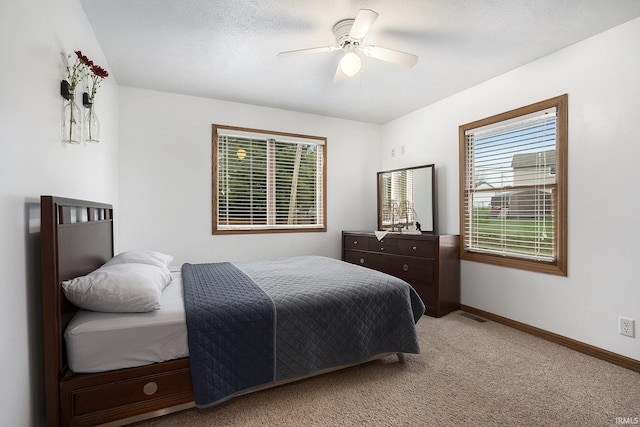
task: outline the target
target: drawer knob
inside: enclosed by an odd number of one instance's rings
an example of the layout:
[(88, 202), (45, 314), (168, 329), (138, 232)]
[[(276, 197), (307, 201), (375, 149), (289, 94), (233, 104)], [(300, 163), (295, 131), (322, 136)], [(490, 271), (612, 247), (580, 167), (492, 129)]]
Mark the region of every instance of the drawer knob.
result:
[(360, 263), (362, 264), (366, 263), (365, 262), (364, 258), (360, 258)]
[(150, 396), (156, 393), (158, 389), (158, 387), (157, 383), (153, 382), (149, 382), (143, 387), (143, 391), (146, 395)]
[(380, 251), (384, 251), (384, 247), (380, 247)]
[(353, 243), (353, 245), (357, 245), (358, 243), (358, 242), (356, 239)]
[(414, 251), (418, 249), (416, 248), (418, 247), (414, 246), (412, 248)]
[(405, 272), (409, 270), (409, 266), (406, 264), (404, 264), (402, 268), (403, 268), (403, 272), (404, 270)]

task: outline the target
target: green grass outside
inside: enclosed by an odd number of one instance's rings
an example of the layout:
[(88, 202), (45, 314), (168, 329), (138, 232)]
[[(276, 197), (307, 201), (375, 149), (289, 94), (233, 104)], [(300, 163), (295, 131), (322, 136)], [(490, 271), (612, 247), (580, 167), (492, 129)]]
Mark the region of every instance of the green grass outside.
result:
[(491, 250), (498, 250), (516, 254), (553, 256), (553, 226), (551, 217), (525, 218), (510, 218), (497, 215), (490, 215), (490, 208), (475, 208), (474, 213), (474, 220), (471, 231), (471, 238), (472, 246), (478, 249)]

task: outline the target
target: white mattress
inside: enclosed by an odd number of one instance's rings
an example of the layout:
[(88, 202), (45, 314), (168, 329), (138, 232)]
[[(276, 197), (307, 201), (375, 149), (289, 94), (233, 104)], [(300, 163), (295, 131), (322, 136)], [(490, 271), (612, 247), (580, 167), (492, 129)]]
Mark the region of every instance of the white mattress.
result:
[(188, 356), (187, 336), (180, 267), (171, 268), (173, 280), (163, 291), (161, 299), (161, 309), (146, 313), (104, 313), (81, 310), (73, 317), (64, 334), (66, 345), (68, 362), (72, 371), (78, 373), (92, 373), (146, 365)]

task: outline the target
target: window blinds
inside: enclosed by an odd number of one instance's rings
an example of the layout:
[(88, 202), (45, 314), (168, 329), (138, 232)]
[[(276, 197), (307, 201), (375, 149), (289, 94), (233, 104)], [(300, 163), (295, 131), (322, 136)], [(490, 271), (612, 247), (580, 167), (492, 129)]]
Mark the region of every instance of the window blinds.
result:
[(229, 133), (219, 133), (217, 144), (217, 160), (218, 164), (217, 179), (217, 227), (222, 230), (242, 229), (250, 230), (289, 228), (316, 228), (324, 226), (323, 174), (324, 166), (324, 141), (299, 138), (291, 138), (273, 135), (234, 131)]
[(465, 131), (465, 155), (467, 160), (465, 164), (464, 203), (465, 250), (469, 251), (532, 259), (539, 261), (554, 261), (556, 257), (554, 250), (554, 222), (557, 218), (556, 205), (556, 165), (557, 119), (556, 106), (513, 119)]

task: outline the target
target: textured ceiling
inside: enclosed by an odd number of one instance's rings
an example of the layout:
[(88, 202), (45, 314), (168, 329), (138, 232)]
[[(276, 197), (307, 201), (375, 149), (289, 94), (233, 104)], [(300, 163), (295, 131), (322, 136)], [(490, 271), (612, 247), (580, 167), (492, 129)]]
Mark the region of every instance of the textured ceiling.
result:
[[(121, 85), (199, 96), (376, 123), (384, 123), (620, 24), (640, 16), (640, 0), (393, 0), (352, 1), (342, 0), (80, 0), (108, 61), (109, 70)], [(337, 86), (332, 83), (340, 51), (285, 57), (277, 57), (279, 51), (335, 45), (332, 27), (339, 20), (355, 17), (361, 7), (374, 10), (380, 14), (363, 42), (419, 55), (417, 66), (406, 68), (364, 57), (362, 72)]]

